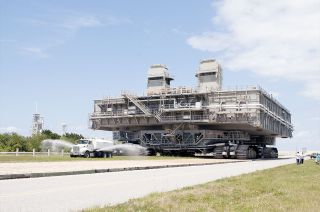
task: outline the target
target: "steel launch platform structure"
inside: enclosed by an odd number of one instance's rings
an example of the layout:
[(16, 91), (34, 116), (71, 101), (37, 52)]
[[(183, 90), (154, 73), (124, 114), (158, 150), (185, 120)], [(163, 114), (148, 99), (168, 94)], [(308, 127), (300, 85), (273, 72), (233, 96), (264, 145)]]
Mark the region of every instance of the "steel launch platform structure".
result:
[(148, 148), (150, 155), (159, 152), (164, 155), (193, 155), (197, 153), (209, 154), (217, 158), (239, 158), (243, 159), (266, 158), (278, 158), (278, 150), (274, 146), (276, 137), (288, 138), (292, 137), (293, 127), (291, 123), (291, 114), (284, 106), (259, 86), (248, 86), (244, 88), (222, 89), (222, 70), (219, 63), (215, 59), (202, 60), (196, 73), (198, 84), (196, 88), (189, 88), (185, 87), (171, 88), (170, 84), (173, 79), (165, 65), (157, 64), (151, 66), (148, 72), (148, 82), (146, 94), (141, 96), (125, 91), (117, 98), (106, 98), (94, 101), (94, 109), (89, 118), (91, 129), (111, 131), (120, 139), (127, 142), (136, 143)]

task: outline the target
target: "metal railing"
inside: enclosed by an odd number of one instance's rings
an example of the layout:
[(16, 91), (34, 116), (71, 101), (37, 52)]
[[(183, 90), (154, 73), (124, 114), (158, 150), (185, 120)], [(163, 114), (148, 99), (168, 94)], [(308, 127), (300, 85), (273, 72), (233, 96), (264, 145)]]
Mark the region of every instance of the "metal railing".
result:
[(14, 152), (0, 152), (0, 157), (3, 156), (25, 156), (29, 155), (34, 157), (37, 156), (69, 156), (69, 152), (64, 152), (66, 151), (62, 150), (59, 152), (54, 152), (49, 149), (46, 151), (39, 152), (35, 151), (35, 149), (34, 148), (32, 152), (23, 152), (18, 150), (20, 149), (18, 149)]
[(151, 115), (151, 111), (150, 113), (148, 106), (147, 108), (143, 103), (142, 104), (139, 100), (134, 94), (130, 94), (129, 92), (122, 92), (122, 96), (126, 97), (127, 98), (136, 106), (147, 115)]
[(196, 104), (194, 103), (180, 103), (176, 104), (166, 104), (162, 105), (162, 108), (165, 109), (173, 109), (188, 108), (196, 108)]
[(209, 117), (208, 115), (190, 115), (192, 116), (188, 115), (186, 116), (180, 115), (176, 115), (178, 116), (162, 116), (162, 120), (165, 121), (197, 121), (197, 120), (202, 121), (206, 121), (210, 118)]
[(165, 88), (154, 91), (148, 91), (147, 95), (151, 96), (154, 95), (159, 95), (182, 94), (192, 94), (198, 92), (195, 89), (187, 87), (179, 87), (177, 88)]

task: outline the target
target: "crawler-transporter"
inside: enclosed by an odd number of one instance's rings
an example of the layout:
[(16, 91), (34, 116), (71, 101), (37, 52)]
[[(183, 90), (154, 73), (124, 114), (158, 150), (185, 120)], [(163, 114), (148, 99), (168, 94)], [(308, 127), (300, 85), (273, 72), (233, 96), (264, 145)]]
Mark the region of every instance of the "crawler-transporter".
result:
[(165, 65), (152, 65), (148, 72), (147, 90), (145, 95), (139, 96), (129, 92), (122, 92), (120, 97), (114, 98), (106, 98), (94, 101), (94, 111), (90, 116), (90, 128), (97, 130), (113, 131), (116, 138), (127, 142), (136, 143), (148, 148), (150, 155), (158, 153), (165, 155), (193, 155), (197, 154), (210, 155), (216, 158), (236, 158), (243, 159), (266, 158), (278, 158), (278, 150), (274, 146), (276, 137), (288, 138), (292, 136), (293, 128), (291, 122), (291, 113), (269, 94), (258, 86), (249, 86), (245, 88), (222, 89), (222, 70), (216, 59), (202, 60), (196, 73), (198, 84), (196, 88), (179, 87), (171, 89), (170, 84), (173, 79), (169, 74), (168, 69)]

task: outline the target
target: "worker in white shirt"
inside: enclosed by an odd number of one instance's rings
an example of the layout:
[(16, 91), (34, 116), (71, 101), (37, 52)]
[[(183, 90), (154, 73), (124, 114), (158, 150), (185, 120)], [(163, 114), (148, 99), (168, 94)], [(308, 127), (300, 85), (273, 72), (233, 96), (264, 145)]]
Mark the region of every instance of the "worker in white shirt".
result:
[(303, 152), (301, 152), (300, 159), (300, 164), (303, 164), (304, 162), (304, 156)]
[(300, 156), (299, 152), (296, 152), (296, 164), (299, 165), (300, 163)]

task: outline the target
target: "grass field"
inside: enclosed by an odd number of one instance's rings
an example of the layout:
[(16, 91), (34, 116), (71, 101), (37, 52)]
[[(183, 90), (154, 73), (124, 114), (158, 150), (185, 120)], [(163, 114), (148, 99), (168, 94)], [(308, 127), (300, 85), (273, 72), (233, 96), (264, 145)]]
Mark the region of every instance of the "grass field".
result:
[(131, 200), (125, 203), (110, 207), (87, 209), (86, 211), (94, 212), (103, 211), (199, 211), (319, 211), (320, 207), (320, 166), (311, 161), (306, 161), (305, 164), (298, 166), (294, 164), (256, 172), (235, 177), (228, 178), (196, 186), (186, 188), (170, 192), (160, 193), (155, 193), (142, 198)]
[(99, 161), (105, 160), (103, 161), (120, 160), (158, 160), (177, 159), (181, 159), (181, 157), (177, 157), (159, 156), (114, 156), (111, 158), (86, 158), (80, 157), (72, 158), (68, 155), (63, 156), (59, 155), (55, 156), (54, 155), (50, 156), (37, 156), (33, 157), (32, 155), (21, 155), (17, 156), (13, 155), (0, 155), (0, 163), (9, 162), (49, 162), (70, 161), (94, 161), (101, 160)]

